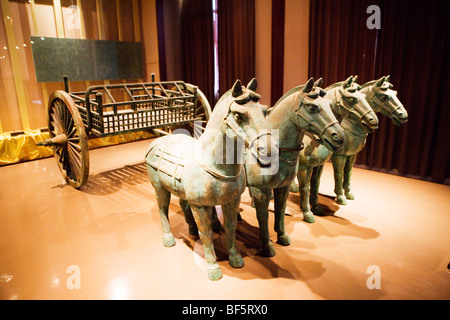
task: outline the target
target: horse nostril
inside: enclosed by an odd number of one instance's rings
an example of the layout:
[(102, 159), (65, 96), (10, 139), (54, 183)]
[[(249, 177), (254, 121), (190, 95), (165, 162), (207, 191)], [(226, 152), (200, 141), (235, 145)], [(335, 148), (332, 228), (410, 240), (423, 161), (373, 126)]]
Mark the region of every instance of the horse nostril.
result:
[(369, 122), (372, 124), (376, 123), (375, 122), (375, 119), (373, 118), (369, 118)]

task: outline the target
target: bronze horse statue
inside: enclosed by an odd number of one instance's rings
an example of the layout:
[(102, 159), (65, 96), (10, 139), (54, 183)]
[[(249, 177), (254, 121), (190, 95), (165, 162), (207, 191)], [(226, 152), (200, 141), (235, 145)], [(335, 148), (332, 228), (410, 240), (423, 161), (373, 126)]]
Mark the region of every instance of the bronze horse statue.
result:
[(268, 108), (258, 102), (260, 97), (256, 92), (256, 79), (252, 79), (245, 89), (239, 80), (234, 84), (233, 88), (223, 95), (216, 105), (203, 133), (198, 139), (182, 134), (174, 134), (158, 138), (151, 143), (146, 153), (145, 160), (149, 178), (155, 190), (163, 232), (163, 245), (169, 247), (176, 244), (170, 229), (168, 211), (171, 194), (178, 196), (187, 221), (195, 220), (208, 265), (208, 276), (210, 280), (218, 280), (223, 276), (216, 259), (212, 237), (212, 208), (216, 205), (222, 205), (226, 238), (226, 248), (229, 254), (229, 262), (232, 267), (239, 268), (243, 266), (244, 262), (235, 245), (236, 220), (241, 197), (246, 185), (246, 179), (243, 164), (227, 158), (227, 149), (233, 148), (239, 158), (246, 148), (259, 166), (270, 166), (271, 153), (278, 154), (277, 142), (271, 137), (265, 115)]
[(279, 157), (278, 170), (271, 171), (246, 162), (245, 166), (247, 181), (257, 214), (260, 236), (263, 248), (263, 254), (267, 256), (274, 256), (276, 252), (270, 239), (268, 227), (268, 209), (271, 196), (273, 190), (275, 209), (275, 230), (277, 234), (277, 243), (285, 246), (290, 244), (290, 236), (285, 232), (284, 216), (289, 187), (298, 170), (298, 156), (302, 146), (304, 132), (310, 132), (318, 137), (326, 147), (333, 151), (337, 151), (343, 144), (343, 137), (344, 133), (332, 111), (328, 100), (324, 98), (325, 92), (315, 84), (312, 78), (299, 90), (292, 89), (280, 98), (270, 112), (267, 118), (268, 125), (272, 129), (278, 129), (279, 147)]
[[(343, 119), (344, 123), (341, 122), (345, 132), (345, 145), (340, 151), (345, 154), (339, 154), (340, 152), (333, 154), (311, 136), (305, 135), (303, 142), (305, 146), (299, 156), (299, 169), (298, 178), (300, 186), (300, 206), (304, 214), (312, 212), (317, 215), (322, 215), (323, 211), (318, 201), (320, 179), (325, 162), (331, 158), (333, 162), (335, 181), (335, 187), (338, 203), (345, 204), (347, 199), (355, 199), (350, 189), (350, 183), (352, 168), (356, 158), (357, 153), (364, 147), (367, 133), (362, 124), (358, 121), (356, 117), (348, 116)], [(389, 83), (389, 76), (371, 81), (363, 85), (359, 89), (374, 112), (383, 114), (391, 118), (394, 125), (401, 125), (407, 121), (408, 115), (402, 104), (397, 97), (397, 92), (392, 90), (392, 84)], [(330, 86), (335, 88), (344, 84), (344, 82), (340, 82)], [(355, 84), (357, 77), (353, 77), (352, 82)], [(307, 222), (314, 222), (313, 218)], [(294, 185), (291, 190), (295, 189)]]

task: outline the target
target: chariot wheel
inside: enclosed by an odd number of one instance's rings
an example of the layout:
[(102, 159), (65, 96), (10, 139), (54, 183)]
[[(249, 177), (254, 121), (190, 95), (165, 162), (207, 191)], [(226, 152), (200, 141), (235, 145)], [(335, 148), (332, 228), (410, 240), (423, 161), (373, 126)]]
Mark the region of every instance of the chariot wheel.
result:
[(83, 123), (78, 109), (72, 99), (66, 92), (58, 90), (52, 93), (49, 98), (48, 107), (48, 124), (50, 139), (41, 143), (41, 145), (52, 146), (56, 161), (61, 172), (68, 184), (75, 188), (79, 188), (85, 184), (88, 178), (89, 172), (89, 159), (87, 138)]
[[(196, 114), (197, 118), (196, 122), (189, 124), (194, 135), (194, 137), (198, 137), (205, 131), (206, 125), (210, 118), (212, 111), (211, 107), (206, 97), (202, 91), (197, 88), (197, 97), (198, 97), (196, 109)], [(194, 85), (186, 83), (186, 91), (193, 94), (194, 92)]]
[[(209, 120), (210, 116), (212, 112), (211, 107), (206, 97), (202, 91), (197, 88), (197, 100), (195, 108), (196, 108), (196, 121), (185, 125), (176, 125), (163, 128), (161, 129), (167, 134), (171, 134), (177, 129), (183, 129), (188, 130), (191, 135), (196, 138), (200, 137), (204, 131)], [(194, 88), (195, 86), (191, 84), (185, 83), (185, 85), (181, 88), (185, 93), (194, 94), (195, 89)]]

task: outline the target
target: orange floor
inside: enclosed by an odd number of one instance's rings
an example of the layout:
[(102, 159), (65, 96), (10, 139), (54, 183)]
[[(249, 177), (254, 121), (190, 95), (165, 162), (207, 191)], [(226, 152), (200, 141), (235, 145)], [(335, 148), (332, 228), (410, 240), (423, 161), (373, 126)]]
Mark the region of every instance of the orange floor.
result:
[[(246, 264), (241, 270), (229, 267), (224, 248), (224, 234), (215, 235), (216, 250), (224, 276), (219, 282), (208, 281), (200, 241), (190, 236), (176, 198), (172, 198), (170, 213), (172, 231), (176, 239), (176, 246), (168, 249), (162, 245), (160, 222), (153, 190), (147, 178), (143, 159), (149, 140), (89, 151), (91, 167), (88, 183), (79, 191), (65, 185), (53, 158), (0, 167), (0, 299), (381, 299), (450, 299), (450, 273), (447, 266), (450, 261), (450, 187), (361, 169), (354, 169), (353, 180), (354, 192), (357, 198), (346, 206), (338, 206), (333, 200), (332, 165), (326, 165), (322, 180), (320, 201), (330, 216), (316, 218), (314, 225), (302, 222), (296, 193), (289, 196), (286, 223), (293, 242), (288, 248), (275, 244), (277, 255), (271, 259), (260, 256), (256, 216), (247, 192), (242, 196), (241, 213), (244, 220), (238, 225), (237, 246)], [(380, 288), (368, 289), (374, 276), (378, 276)], [(375, 265), (378, 271), (370, 272)]]

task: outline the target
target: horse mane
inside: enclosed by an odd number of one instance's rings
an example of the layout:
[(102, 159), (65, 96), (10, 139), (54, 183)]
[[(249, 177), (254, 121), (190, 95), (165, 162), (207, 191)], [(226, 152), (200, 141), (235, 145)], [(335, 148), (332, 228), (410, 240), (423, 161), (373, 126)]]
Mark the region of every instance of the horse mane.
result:
[(301, 90), (303, 87), (303, 85), (300, 85), (291, 89), (287, 92), (280, 98), (278, 100), (275, 104), (275, 105), (270, 108), (269, 109), (267, 114), (267, 118), (270, 114), (276, 107), (278, 105), (285, 99), (292, 94), (296, 92)]
[(361, 85), (361, 88), (365, 88), (372, 85), (376, 83), (376, 81), (379, 81), (377, 80), (374, 80), (370, 81)]
[(331, 85), (323, 89), (326, 91), (333, 89), (342, 85), (344, 81), (340, 81), (342, 82), (338, 82)]
[(228, 98), (231, 94), (232, 89), (231, 89), (227, 91), (220, 97), (220, 98), (216, 103), (216, 105), (220, 105), (218, 104), (223, 102), (222, 101)]
[[(365, 88), (369, 86), (373, 85), (379, 80), (374, 80), (370, 81), (362, 85), (361, 88)], [(388, 81), (385, 81), (382, 86), (382, 88), (386, 88), (385, 85), (385, 84), (389, 85), (389, 88), (392, 88), (392, 84)]]

